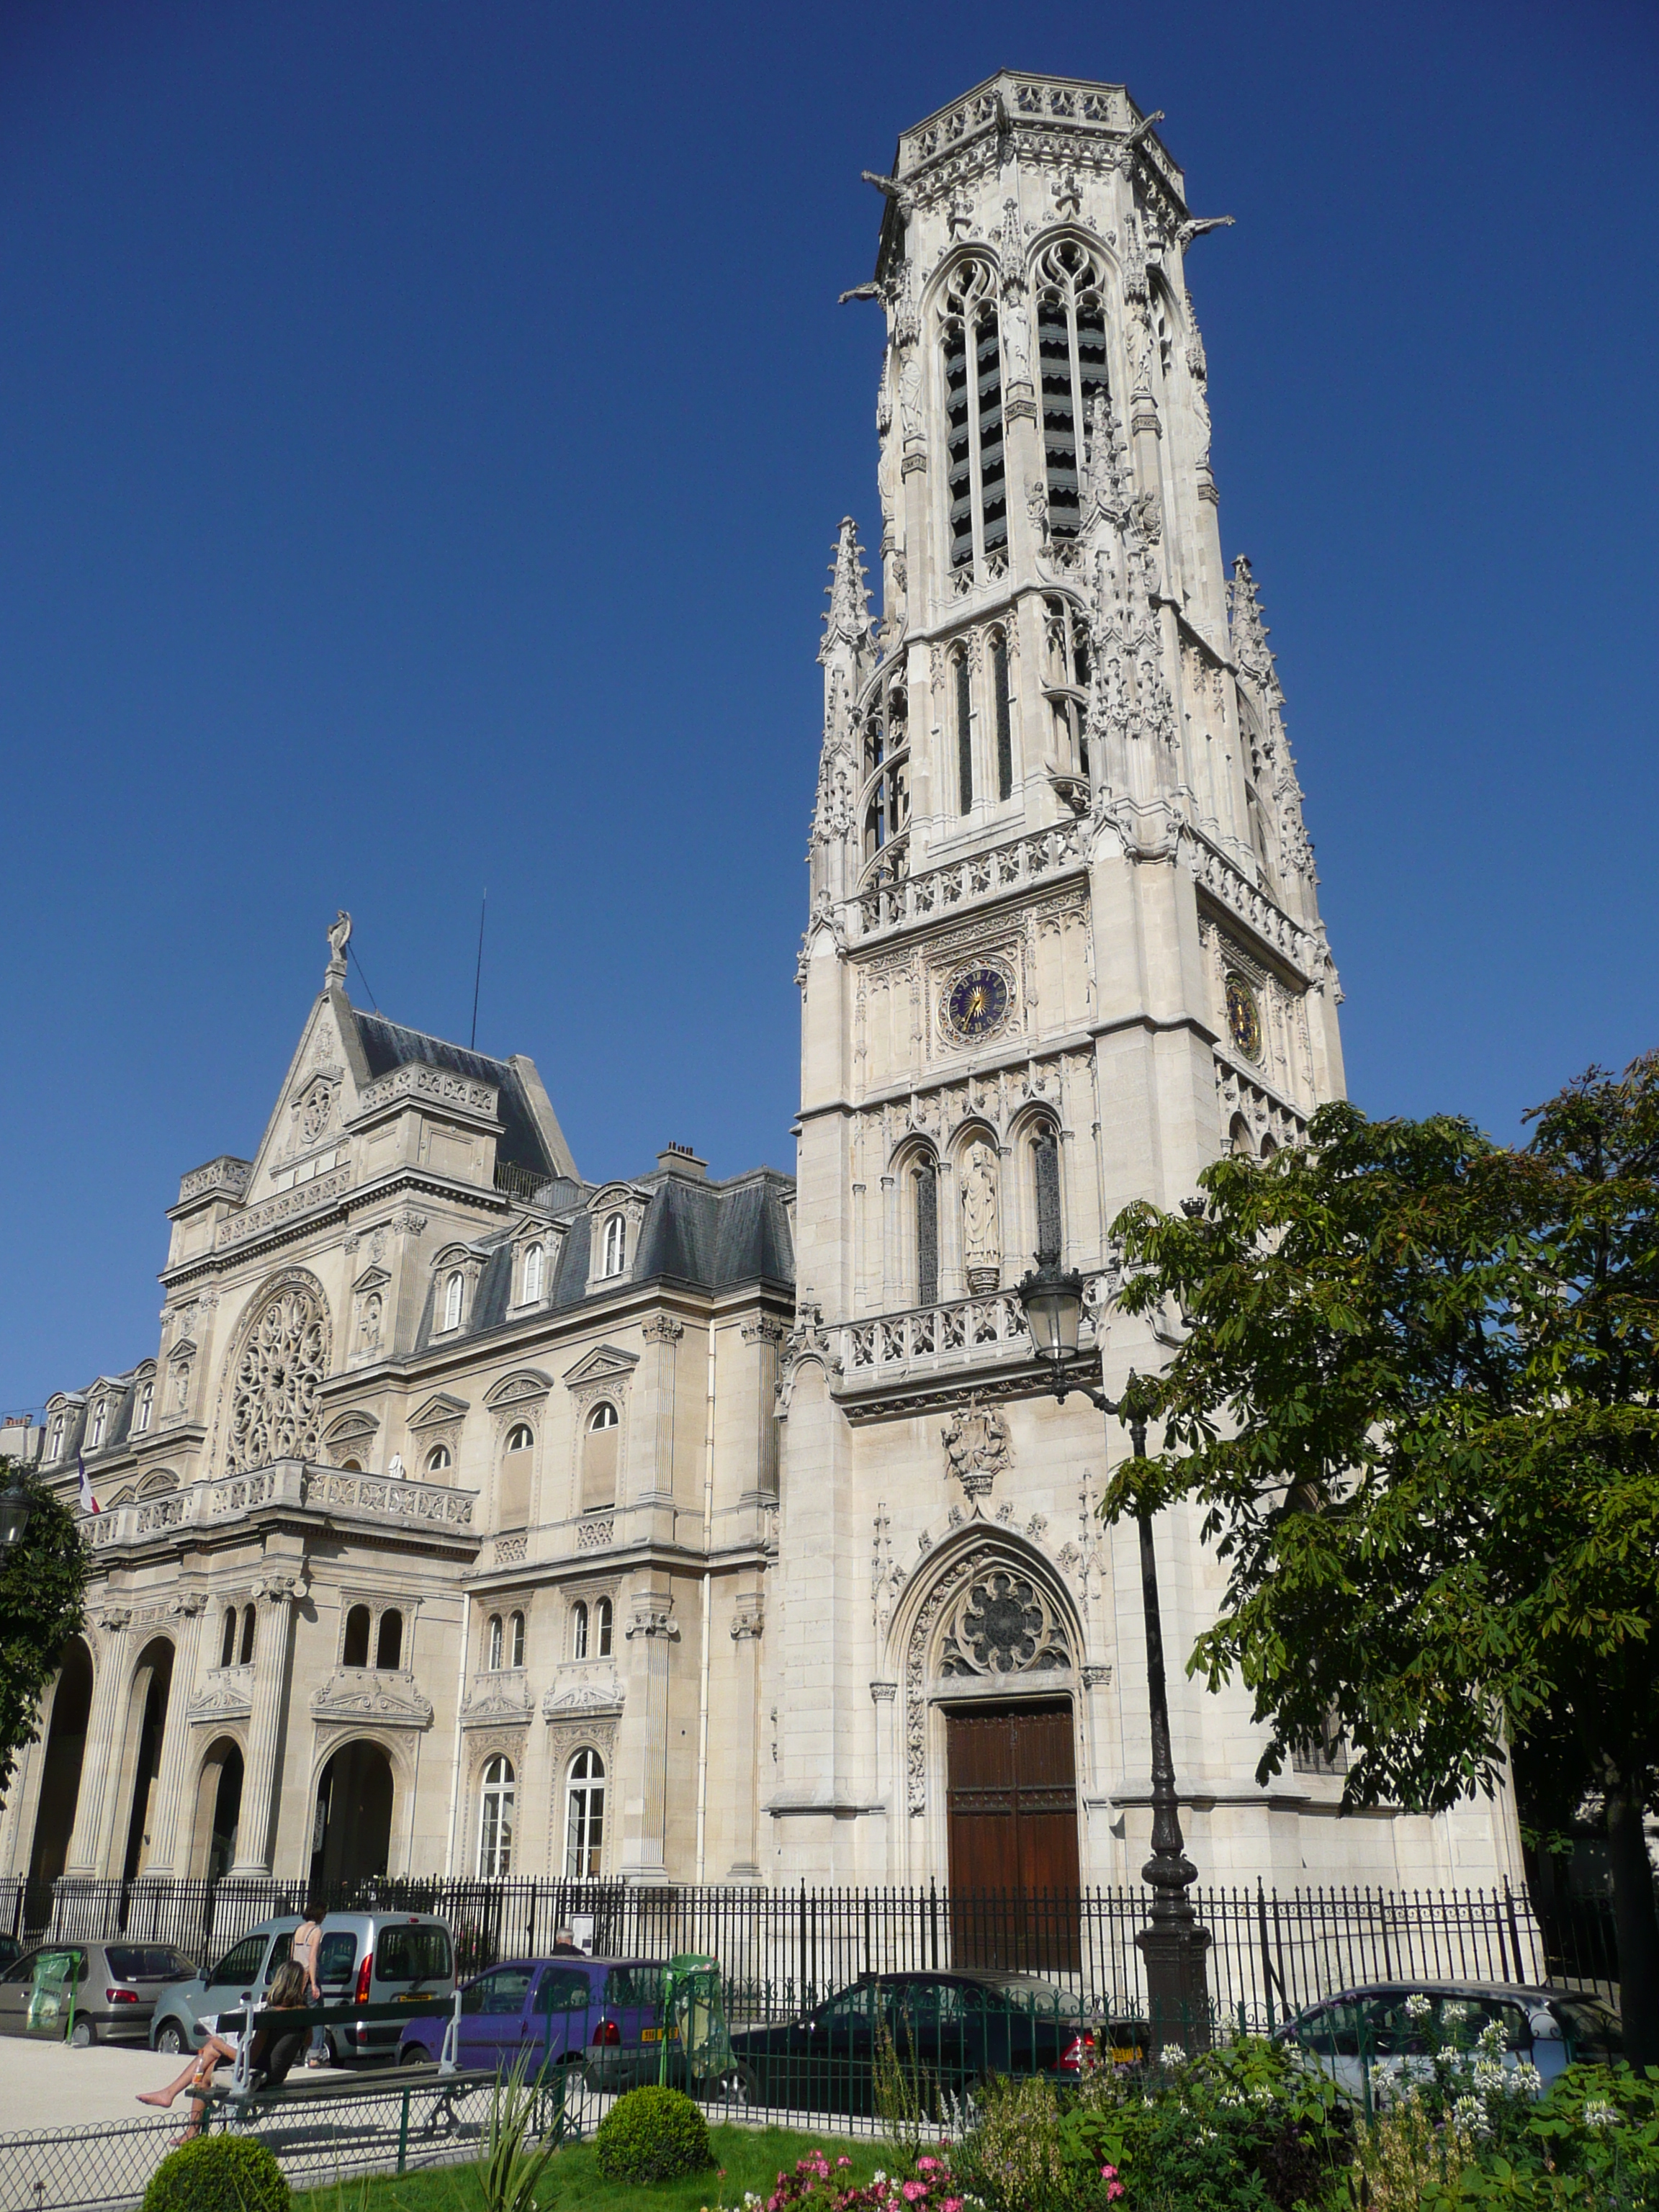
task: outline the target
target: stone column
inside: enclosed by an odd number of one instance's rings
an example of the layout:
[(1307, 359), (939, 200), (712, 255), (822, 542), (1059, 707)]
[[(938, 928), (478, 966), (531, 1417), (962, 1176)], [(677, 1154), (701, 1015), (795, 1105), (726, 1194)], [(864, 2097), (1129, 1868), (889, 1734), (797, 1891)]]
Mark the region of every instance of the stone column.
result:
[(763, 1600), (760, 1591), (738, 1597), (729, 1627), (734, 1647), (735, 1686), (729, 1743), (722, 1734), (721, 1765), (734, 1784), (733, 1858), (727, 1878), (738, 1881), (757, 1881), (761, 1875), (757, 1834), (759, 1778), (757, 1764), (760, 1640), (763, 1632)]
[(670, 1592), (644, 1589), (632, 1597), (625, 1634), (631, 1647), (627, 1714), (635, 1717), (635, 1725), (617, 1747), (622, 1801), (621, 1873), (626, 1878), (648, 1882), (666, 1881), (665, 1843), (671, 1645), (679, 1638)]
[(287, 1694), (294, 1605), (301, 1594), (301, 1578), (296, 1572), (269, 1573), (254, 1590), (261, 1608), (255, 1659), (255, 1672), (236, 1859), (230, 1879), (264, 1877), (271, 1872), (271, 1827)]
[(114, 1739), (126, 1687), (127, 1632), (131, 1616), (130, 1608), (112, 1605), (94, 1616), (101, 1636), (83, 1757), (73, 1832), (64, 1870), (67, 1875), (88, 1877), (100, 1872), (107, 1778), (118, 1764)]
[(203, 1617), (207, 1600), (202, 1592), (186, 1592), (173, 1602), (168, 1610), (176, 1625), (173, 1662), (158, 1777), (154, 1849), (142, 1873), (146, 1875), (171, 1875), (180, 1857), (180, 1841), (176, 1833), (180, 1789), (190, 1743), (188, 1707), (195, 1686)]

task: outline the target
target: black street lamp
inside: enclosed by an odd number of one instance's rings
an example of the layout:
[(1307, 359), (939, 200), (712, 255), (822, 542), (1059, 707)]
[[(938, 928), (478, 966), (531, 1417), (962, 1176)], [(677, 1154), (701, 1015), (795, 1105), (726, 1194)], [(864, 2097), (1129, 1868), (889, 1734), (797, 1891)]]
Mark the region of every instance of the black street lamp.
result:
[(0, 1492), (0, 1557), (9, 1553), (21, 1540), (33, 1508), (34, 1498), (25, 1483), (23, 1468), (18, 1463), (13, 1467), (11, 1481), (6, 1489)]
[[(1199, 1923), (1188, 1891), (1197, 1872), (1184, 1853), (1173, 1765), (1152, 1517), (1143, 1510), (1138, 1517), (1152, 1746), (1152, 1854), (1141, 1872), (1153, 1893), (1149, 1926), (1135, 1937), (1146, 1964), (1149, 2009), (1155, 2039), (1200, 2048), (1208, 2041), (1206, 1954), (1212, 1936)], [(1082, 1275), (1061, 1271), (1056, 1252), (1039, 1252), (1036, 1267), (1017, 1286), (1037, 1354), (1049, 1367), (1052, 1389), (1060, 1402), (1077, 1389), (1109, 1417), (1123, 1418), (1123, 1406), (1080, 1378), (1069, 1366), (1078, 1350), (1084, 1287)], [(1146, 1457), (1146, 1420), (1132, 1411), (1127, 1418), (1135, 1458)]]

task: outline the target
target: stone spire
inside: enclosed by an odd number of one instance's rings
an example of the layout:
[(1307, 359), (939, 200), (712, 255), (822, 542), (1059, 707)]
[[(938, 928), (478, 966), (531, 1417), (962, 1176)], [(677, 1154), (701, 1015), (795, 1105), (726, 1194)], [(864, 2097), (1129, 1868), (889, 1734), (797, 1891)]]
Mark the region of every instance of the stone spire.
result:
[(820, 662), (827, 665), (836, 645), (843, 642), (857, 652), (868, 646), (871, 632), (869, 595), (863, 556), (854, 518), (848, 516), (841, 523), (830, 585), (825, 591), (830, 602), (818, 655)]
[(1257, 587), (1248, 558), (1241, 553), (1236, 556), (1229, 593), (1231, 631), (1233, 656), (1241, 671), (1254, 679), (1268, 696), (1282, 699), (1275, 669), (1275, 657), (1267, 647), (1268, 629), (1262, 619)]

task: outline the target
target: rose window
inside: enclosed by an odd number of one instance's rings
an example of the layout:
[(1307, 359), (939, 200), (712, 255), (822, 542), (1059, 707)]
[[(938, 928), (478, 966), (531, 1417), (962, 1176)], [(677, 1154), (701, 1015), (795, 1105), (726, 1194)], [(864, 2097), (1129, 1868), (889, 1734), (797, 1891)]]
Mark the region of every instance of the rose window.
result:
[(259, 1315), (238, 1363), (233, 1394), (228, 1468), (232, 1473), (264, 1466), (280, 1458), (315, 1458), (319, 1446), (319, 1395), (327, 1364), (327, 1329), (324, 1310), (317, 1294), (301, 1286), (290, 1285), (272, 1296)]
[(951, 1611), (942, 1642), (940, 1673), (945, 1676), (992, 1675), (1069, 1668), (1073, 1661), (1063, 1629), (1043, 1591), (1032, 1579), (1012, 1569), (996, 1568), (975, 1577)]

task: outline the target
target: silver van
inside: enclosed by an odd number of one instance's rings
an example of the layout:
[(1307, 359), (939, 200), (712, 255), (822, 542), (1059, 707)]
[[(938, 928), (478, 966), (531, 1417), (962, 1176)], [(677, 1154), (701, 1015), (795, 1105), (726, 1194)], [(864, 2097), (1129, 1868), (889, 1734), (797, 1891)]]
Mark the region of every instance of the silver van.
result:
[[(375, 1910), (331, 1911), (323, 1920), (317, 1973), (325, 2004), (381, 2003), (452, 1996), (455, 1987), (454, 1947), (449, 1925), (433, 1916)], [(331, 2027), (325, 2032), (336, 2060), (396, 2058), (402, 2034), (401, 2023), (394, 2020)]]

